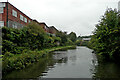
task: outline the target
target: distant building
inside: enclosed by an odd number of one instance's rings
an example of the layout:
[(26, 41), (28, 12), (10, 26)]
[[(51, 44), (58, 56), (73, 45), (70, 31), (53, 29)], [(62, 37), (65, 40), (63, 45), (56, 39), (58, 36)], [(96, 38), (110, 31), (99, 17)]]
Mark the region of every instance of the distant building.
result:
[(45, 32), (49, 33), (49, 27), (45, 24), (47, 23), (41, 22), (39, 24), (45, 31)]
[(26, 25), (32, 21), (32, 19), (30, 18), (18, 9), (8, 2), (0, 2), (0, 27), (6, 26), (7, 27), (20, 28)]
[(92, 39), (90, 38), (82, 38), (82, 41), (90, 41)]
[(49, 33), (53, 34), (54, 36), (58, 31), (54, 26), (50, 26), (49, 29)]

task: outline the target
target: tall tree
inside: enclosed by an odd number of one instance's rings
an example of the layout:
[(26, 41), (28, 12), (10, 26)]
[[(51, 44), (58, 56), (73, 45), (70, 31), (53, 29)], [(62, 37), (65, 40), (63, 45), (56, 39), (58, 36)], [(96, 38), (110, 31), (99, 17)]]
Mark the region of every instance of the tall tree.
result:
[(75, 42), (77, 37), (76, 34), (77, 33), (71, 32), (68, 36), (71, 41)]
[(120, 32), (120, 16), (116, 9), (112, 10), (113, 9), (109, 8), (102, 17), (99, 22), (96, 26), (96, 28), (94, 32), (94, 35), (91, 40), (91, 45), (95, 46), (94, 47), (94, 48), (98, 54), (102, 55), (106, 58), (112, 59), (116, 59), (120, 58), (120, 41), (119, 43), (120, 39), (120, 34), (119, 36)]

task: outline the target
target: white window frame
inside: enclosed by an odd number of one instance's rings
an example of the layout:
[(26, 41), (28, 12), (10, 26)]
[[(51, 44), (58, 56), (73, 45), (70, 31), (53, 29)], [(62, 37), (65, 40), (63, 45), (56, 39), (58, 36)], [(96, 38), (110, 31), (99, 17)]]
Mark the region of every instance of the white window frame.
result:
[(32, 21), (29, 20), (28, 22), (30, 23)]
[(20, 13), (20, 20), (22, 20), (23, 22), (23, 18), (24, 18)]
[(6, 6), (5, 3), (0, 2), (0, 7), (5, 7)]
[(14, 28), (17, 28), (17, 25), (15, 25)]
[(27, 18), (24, 17), (24, 22), (28, 23), (27, 22)]
[(15, 28), (15, 24), (12, 24), (12, 27)]
[(15, 17), (17, 17), (17, 10), (16, 12), (13, 8), (12, 13), (12, 15)]
[(4, 11), (3, 7), (0, 7), (0, 13), (4, 13)]
[(0, 27), (4, 27), (4, 21), (0, 21)]

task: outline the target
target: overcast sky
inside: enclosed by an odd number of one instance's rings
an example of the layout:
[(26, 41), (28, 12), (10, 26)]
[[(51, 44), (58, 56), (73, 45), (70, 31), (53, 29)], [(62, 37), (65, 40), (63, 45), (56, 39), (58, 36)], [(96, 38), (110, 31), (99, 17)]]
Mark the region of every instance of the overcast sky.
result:
[[(120, 0), (9, 0), (9, 2), (19, 9), (20, 10), (31, 18), (34, 19), (38, 20), (40, 22), (44, 22), (49, 26), (55, 26), (58, 30), (67, 31), (69, 34), (72, 31), (76, 33), (78, 36), (81, 35), (90, 35), (94, 29), (95, 28), (95, 24), (97, 24), (100, 18), (104, 13), (106, 11), (107, 7), (110, 8), (118, 8), (118, 1)], [(2, 1), (6, 1), (8, 0), (0, 0), (0, 2)]]

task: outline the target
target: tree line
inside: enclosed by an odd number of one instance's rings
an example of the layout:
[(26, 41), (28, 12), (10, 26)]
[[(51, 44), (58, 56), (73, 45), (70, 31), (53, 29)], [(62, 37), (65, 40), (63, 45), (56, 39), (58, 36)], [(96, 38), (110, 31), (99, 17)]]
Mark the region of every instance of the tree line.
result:
[(64, 49), (74, 48), (77, 47), (73, 45), (75, 45), (76, 37), (76, 33), (72, 32), (69, 34), (67, 34), (67, 32), (58, 31), (55, 36), (51, 34), (47, 34), (40, 25), (33, 22), (24, 27), (20, 29), (18, 29), (6, 27), (1, 28), (2, 34), (2, 40), (1, 39), (0, 41), (2, 41), (2, 55), (3, 55), (2, 60), (2, 68), (3, 74), (7, 74), (5, 73), (10, 72), (13, 70), (17, 70), (22, 69), (30, 65), (35, 62), (37, 62), (46, 56), (47, 56), (48, 53), (55, 50)]
[(88, 47), (89, 47), (95, 50), (95, 53), (99, 55), (103, 60), (118, 61), (120, 60), (119, 57), (120, 59), (120, 12), (115, 9), (113, 10), (112, 8), (108, 8), (105, 13), (100, 19), (98, 23), (95, 27), (95, 30), (93, 32), (94, 35), (92, 37), (90, 42), (89, 43)]
[(13, 54), (20, 54), (23, 52), (21, 51), (28, 50), (41, 50), (47, 48), (55, 47), (59, 46), (74, 45), (75, 45), (76, 37), (77, 39), (76, 33), (72, 32), (69, 34), (67, 34), (67, 32), (58, 31), (56, 34), (56, 36), (50, 35), (52, 34), (47, 34), (43, 29), (42, 27), (37, 24), (33, 22), (33, 23), (28, 24), (27, 26), (22, 28), (23, 29), (19, 29), (4, 27), (2, 29), (2, 51), (3, 55), (7, 52), (9, 52)]

